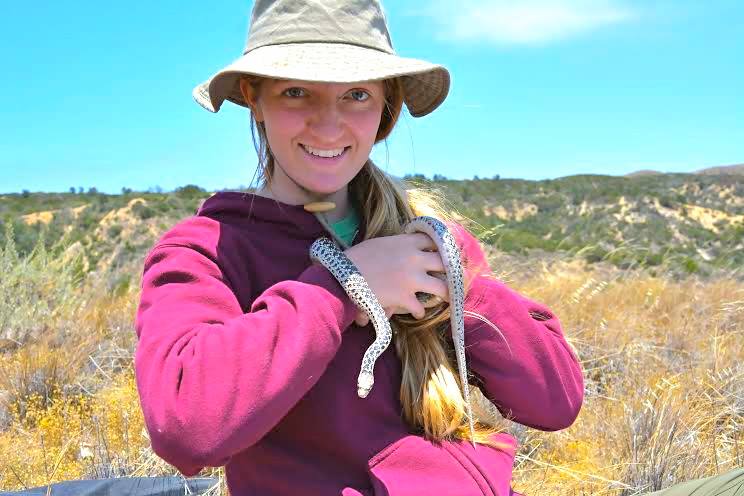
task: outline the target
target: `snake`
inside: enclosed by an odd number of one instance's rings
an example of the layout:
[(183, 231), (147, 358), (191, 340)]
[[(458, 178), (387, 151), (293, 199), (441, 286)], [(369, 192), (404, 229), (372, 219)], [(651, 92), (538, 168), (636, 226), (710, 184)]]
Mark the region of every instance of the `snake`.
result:
[[(340, 284), (353, 302), (367, 315), (375, 330), (375, 339), (365, 352), (362, 359), (361, 369), (357, 379), (357, 393), (360, 398), (366, 398), (374, 384), (374, 369), (376, 361), (388, 347), (392, 341), (393, 333), (390, 323), (383, 308), (357, 268), (339, 247), (337, 243), (324, 236), (315, 240), (310, 248), (310, 259), (326, 267)], [(461, 253), (453, 235), (444, 223), (435, 217), (423, 215), (414, 218), (404, 226), (404, 233), (411, 234), (417, 232), (426, 234), (432, 239), (443, 262), (449, 295), (451, 333), (471, 435), (474, 444), (474, 427), (466, 364), (464, 318), (465, 313), (464, 306), (464, 280)], [(416, 297), (426, 308), (441, 300), (438, 296), (423, 292), (417, 292)]]

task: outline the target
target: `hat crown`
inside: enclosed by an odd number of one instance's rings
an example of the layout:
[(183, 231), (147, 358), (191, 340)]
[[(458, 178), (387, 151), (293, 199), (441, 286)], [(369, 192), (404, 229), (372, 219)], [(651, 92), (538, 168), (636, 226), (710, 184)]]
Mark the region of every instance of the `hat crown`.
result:
[(256, 0), (253, 9), (244, 54), (263, 46), (279, 44), (321, 42), (350, 44), (374, 49), (393, 54), (394, 50), (381, 4), (378, 0)]

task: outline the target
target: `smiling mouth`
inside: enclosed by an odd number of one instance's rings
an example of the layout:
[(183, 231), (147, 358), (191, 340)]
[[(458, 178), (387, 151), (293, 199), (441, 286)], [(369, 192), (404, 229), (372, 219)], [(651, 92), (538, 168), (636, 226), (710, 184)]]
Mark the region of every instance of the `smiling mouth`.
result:
[(300, 144), (300, 147), (304, 150), (306, 154), (314, 158), (318, 159), (322, 159), (331, 160), (336, 159), (344, 155), (350, 147), (349, 146), (341, 148), (331, 149), (322, 149), (309, 146), (310, 145)]

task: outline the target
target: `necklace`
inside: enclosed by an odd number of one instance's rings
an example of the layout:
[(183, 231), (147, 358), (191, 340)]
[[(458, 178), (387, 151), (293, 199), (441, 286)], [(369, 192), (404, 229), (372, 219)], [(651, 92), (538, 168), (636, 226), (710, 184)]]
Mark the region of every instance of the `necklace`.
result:
[(303, 205), (303, 207), (306, 211), (316, 213), (316, 212), (320, 213), (324, 213), (328, 211), (333, 210), (336, 206), (335, 202), (325, 201), (320, 201), (316, 202), (311, 202)]
[(335, 202), (312, 202), (302, 206), (305, 210), (313, 213), (319, 221), (326, 229), (336, 241), (340, 245), (345, 249), (348, 249), (354, 242), (359, 231), (358, 227), (354, 233), (350, 243), (347, 243), (336, 234), (325, 216), (325, 212), (332, 210), (335, 206)]
[[(313, 201), (303, 205), (304, 210), (313, 213), (315, 216), (337, 242), (346, 249), (350, 247), (348, 244), (337, 235), (329, 224), (325, 216), (325, 213), (336, 208), (335, 202), (327, 201)], [(285, 175), (301, 189), (306, 192), (310, 193), (306, 188), (301, 185), (282, 169)], [(355, 232), (351, 242), (353, 244), (355, 238), (359, 231), (359, 228)]]

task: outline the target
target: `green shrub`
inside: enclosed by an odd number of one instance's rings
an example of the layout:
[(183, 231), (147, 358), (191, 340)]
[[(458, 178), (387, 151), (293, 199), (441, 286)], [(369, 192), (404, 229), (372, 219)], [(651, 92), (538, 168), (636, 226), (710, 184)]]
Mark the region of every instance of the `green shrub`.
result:
[(606, 256), (608, 252), (604, 249), (600, 247), (595, 245), (585, 252), (583, 254), (583, 258), (589, 263), (595, 263), (603, 260)]
[(119, 224), (114, 224), (108, 228), (108, 232), (107, 233), (108, 237), (113, 239), (114, 238), (118, 237), (121, 233), (123, 229), (123, 227)]
[(69, 239), (61, 238), (50, 250), (46, 248), (44, 239), (46, 231), (42, 231), (38, 240), (31, 253), (26, 256), (20, 255), (16, 249), (12, 224), (6, 224), (5, 246), (0, 249), (0, 273), (4, 274), (0, 280), (0, 329), (10, 334), (5, 337), (21, 344), (39, 337), (49, 322), (67, 312), (72, 311), (81, 303), (76, 289), (82, 284), (84, 276), (82, 257), (78, 254), (64, 259), (60, 256), (69, 245)]
[(206, 190), (196, 185), (191, 184), (176, 188), (175, 195), (182, 198), (187, 198), (202, 197), (206, 194)]
[(141, 202), (137, 202), (131, 208), (133, 215), (139, 219), (144, 220), (153, 217), (157, 214), (156, 210), (149, 206)]
[(645, 257), (643, 261), (644, 265), (649, 266), (658, 266), (662, 264), (663, 260), (663, 254), (659, 253), (650, 253)]
[(683, 260), (682, 266), (685, 271), (690, 274), (697, 273), (700, 269), (699, 265), (692, 257), (688, 257)]

